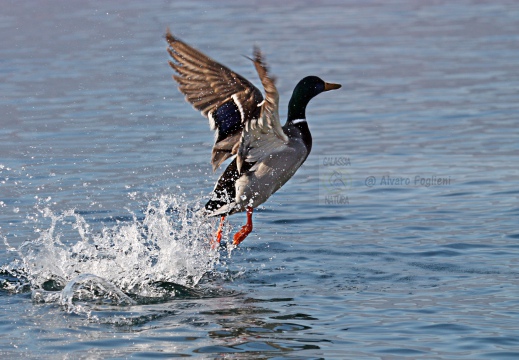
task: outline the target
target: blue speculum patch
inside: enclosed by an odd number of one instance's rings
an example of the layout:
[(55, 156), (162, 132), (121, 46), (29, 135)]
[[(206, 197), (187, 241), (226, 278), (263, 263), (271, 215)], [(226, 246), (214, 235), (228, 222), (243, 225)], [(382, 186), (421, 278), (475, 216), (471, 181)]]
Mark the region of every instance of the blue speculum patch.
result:
[(217, 142), (225, 138), (234, 133), (240, 129), (242, 125), (242, 121), (240, 112), (237, 106), (232, 99), (222, 105), (214, 111), (212, 115), (216, 126), (219, 129)]

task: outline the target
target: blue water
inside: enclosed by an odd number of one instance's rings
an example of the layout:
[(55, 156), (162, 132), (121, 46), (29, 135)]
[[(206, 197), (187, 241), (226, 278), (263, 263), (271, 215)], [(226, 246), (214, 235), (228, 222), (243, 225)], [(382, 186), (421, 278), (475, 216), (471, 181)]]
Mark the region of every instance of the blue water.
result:
[[(519, 6), (516, 1), (397, 1), (177, 2), (154, 1), (117, 3), (3, 1), (0, 13), (0, 281), (0, 358), (156, 358), (189, 357), (217, 359), (519, 359), (519, 141)], [(283, 119), (292, 88), (302, 77), (312, 74), (343, 85), (343, 89), (318, 96), (309, 105), (307, 116), (314, 139), (313, 153), (291, 181), (254, 213), (255, 230), (237, 250), (224, 244), (217, 252), (208, 243), (216, 224), (196, 216), (219, 174), (211, 172), (209, 157), (213, 137), (205, 120), (185, 102), (172, 80), (163, 35), (168, 26), (181, 38), (260, 85), (252, 65), (243, 55), (250, 55), (254, 44), (261, 46), (278, 81)], [(242, 213), (231, 217), (224, 241), (246, 220)]]

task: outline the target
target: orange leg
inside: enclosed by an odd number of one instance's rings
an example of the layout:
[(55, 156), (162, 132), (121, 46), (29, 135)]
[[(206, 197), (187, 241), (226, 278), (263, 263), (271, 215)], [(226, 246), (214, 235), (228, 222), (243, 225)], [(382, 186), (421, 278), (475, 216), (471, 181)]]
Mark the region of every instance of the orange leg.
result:
[(234, 235), (233, 242), (234, 245), (239, 245), (250, 233), (253, 229), (252, 216), (253, 212), (253, 208), (249, 206), (246, 211), (247, 215), (247, 221), (246, 225), (243, 226), (240, 231), (239, 231)]
[(224, 224), (225, 218), (225, 216), (222, 216), (220, 222), (219, 226), (216, 233), (216, 237), (215, 241), (212, 241), (212, 247), (213, 249), (216, 248), (217, 244), (219, 244), (221, 240), (222, 236), (222, 232)]

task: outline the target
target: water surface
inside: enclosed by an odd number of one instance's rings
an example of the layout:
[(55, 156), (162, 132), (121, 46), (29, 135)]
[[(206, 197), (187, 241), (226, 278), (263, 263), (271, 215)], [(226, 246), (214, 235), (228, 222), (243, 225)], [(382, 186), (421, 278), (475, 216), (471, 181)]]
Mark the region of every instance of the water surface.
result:
[[(403, 1), (242, 2), (170, 2), (156, 1), (103, 4), (76, 2), (3, 3), (0, 18), (0, 235), (4, 240), (0, 246), (0, 355), (4, 358), (59, 358), (64, 357), (121, 358), (192, 357), (218, 359), (404, 359), (511, 359), (519, 357), (518, 169), (519, 7), (514, 1), (415, 2)], [(292, 88), (306, 74), (343, 84), (343, 89), (313, 99), (306, 113), (314, 139), (312, 154), (292, 180), (255, 213), (255, 229), (239, 249), (211, 250), (208, 242), (215, 225), (196, 216), (196, 210), (203, 205), (219, 173), (212, 173), (208, 159), (213, 138), (204, 119), (185, 102), (172, 80), (163, 35), (168, 26), (180, 37), (259, 85), (253, 66), (245, 57), (259, 44), (278, 79), (283, 119)], [(245, 221), (243, 213), (229, 219), (234, 230)], [(326, 159), (348, 159), (327, 167)]]

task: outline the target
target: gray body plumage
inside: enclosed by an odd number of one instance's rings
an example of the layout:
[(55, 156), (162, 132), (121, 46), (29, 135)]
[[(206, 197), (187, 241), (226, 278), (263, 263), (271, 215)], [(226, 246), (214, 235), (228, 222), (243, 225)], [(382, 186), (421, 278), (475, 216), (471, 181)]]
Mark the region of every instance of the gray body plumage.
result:
[[(236, 196), (227, 204), (210, 214), (214, 216), (216, 215), (231, 214), (244, 211), (248, 205), (254, 208), (264, 203), (267, 199), (284, 185), (295, 173), (304, 162), (309, 154), (309, 150), (303, 141), (300, 130), (296, 127), (290, 124), (290, 135), (288, 143), (279, 142), (273, 139), (269, 143), (263, 138), (263, 144), (269, 151), (261, 152), (263, 147), (259, 147), (257, 151), (250, 151), (253, 153), (249, 159), (256, 162), (250, 169), (242, 174), (235, 182)], [(252, 156), (257, 155), (257, 158)]]

